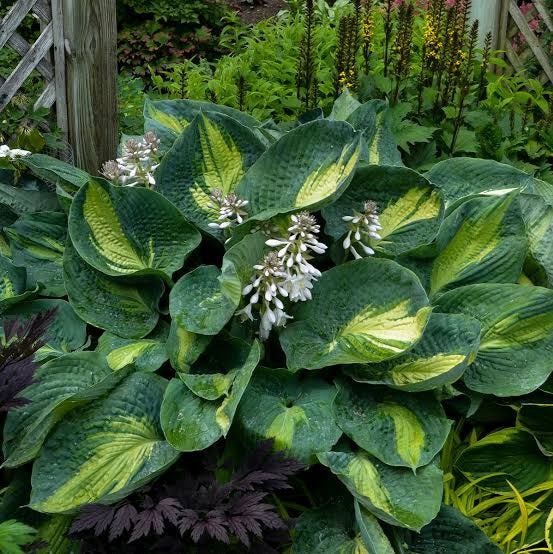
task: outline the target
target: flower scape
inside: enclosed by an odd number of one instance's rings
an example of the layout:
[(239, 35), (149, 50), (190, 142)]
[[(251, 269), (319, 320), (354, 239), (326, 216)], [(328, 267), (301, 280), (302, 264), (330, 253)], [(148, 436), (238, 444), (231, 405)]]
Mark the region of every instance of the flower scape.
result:
[[(508, 548), (521, 551), (546, 540), (551, 502), (550, 411), (553, 340), (553, 260), (551, 256), (551, 195), (547, 184), (508, 165), (475, 158), (448, 158), (424, 174), (405, 167), (379, 103), (353, 104), (347, 91), (337, 98), (331, 117), (320, 116), (270, 130), (250, 115), (214, 104), (186, 100), (146, 101), (143, 136), (124, 141), (118, 158), (93, 176), (51, 157), (3, 150), (4, 191), (26, 202), (10, 202), (0, 233), (0, 314), (6, 421), (3, 438), (3, 467), (13, 469), (13, 481), (6, 484), (25, 521), (38, 529), (21, 528), (45, 552), (149, 552), (252, 552), (304, 554), (497, 553), (498, 524), (514, 530)], [(532, 517), (520, 522), (520, 502), (528, 506)], [(491, 413), (501, 418), (501, 428), (490, 431)], [(475, 422), (469, 436), (463, 434), (465, 421)], [(16, 366), (23, 368), (21, 383), (14, 376)]]

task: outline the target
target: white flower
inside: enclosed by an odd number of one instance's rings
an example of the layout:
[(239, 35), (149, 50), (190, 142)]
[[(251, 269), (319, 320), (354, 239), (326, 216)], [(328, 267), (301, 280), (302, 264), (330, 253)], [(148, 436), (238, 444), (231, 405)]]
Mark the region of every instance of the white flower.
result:
[(218, 222), (212, 222), (207, 225), (215, 229), (226, 229), (234, 225), (240, 224), (244, 222), (248, 215), (244, 208), (248, 205), (248, 201), (237, 197), (236, 193), (229, 193), (225, 197), (220, 189), (214, 189), (210, 195), (211, 202), (206, 206), (216, 213)]
[(117, 184), (124, 186), (144, 186), (151, 189), (155, 184), (154, 172), (159, 166), (159, 160), (158, 153), (160, 141), (153, 132), (147, 132), (140, 141), (132, 139), (127, 140), (123, 146), (122, 157), (107, 162), (103, 165), (101, 173), (108, 179)]
[(378, 214), (378, 208), (376, 203), (372, 201), (368, 201), (364, 203), (364, 213), (354, 211), (354, 216), (345, 216), (341, 219), (348, 224), (349, 230), (343, 242), (343, 248), (352, 253), (356, 260), (362, 257), (358, 250), (362, 250), (367, 255), (372, 255), (376, 252), (370, 245), (371, 239), (376, 240), (381, 240), (381, 236), (378, 233), (382, 228)]
[(8, 158), (12, 160), (17, 158), (24, 157), (31, 155), (30, 151), (19, 149), (12, 149), (6, 145), (0, 145), (0, 158)]

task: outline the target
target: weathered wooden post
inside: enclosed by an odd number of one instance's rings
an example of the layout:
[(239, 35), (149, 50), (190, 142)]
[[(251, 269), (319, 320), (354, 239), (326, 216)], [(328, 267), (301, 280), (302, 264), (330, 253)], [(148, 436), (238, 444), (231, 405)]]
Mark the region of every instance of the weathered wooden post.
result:
[(498, 43), (499, 31), (500, 15), (502, 0), (487, 0), (474, 2), (472, 4), (471, 12), (472, 20), (478, 19), (480, 24), (479, 29), (479, 47), (483, 46), (485, 36), (488, 32), (492, 32), (493, 41), (492, 44), (492, 48), (495, 48)]
[(69, 140), (73, 149), (75, 165), (96, 175), (104, 162), (115, 157), (118, 138), (117, 113), (117, 51), (116, 0), (63, 0), (63, 9), (65, 44)]

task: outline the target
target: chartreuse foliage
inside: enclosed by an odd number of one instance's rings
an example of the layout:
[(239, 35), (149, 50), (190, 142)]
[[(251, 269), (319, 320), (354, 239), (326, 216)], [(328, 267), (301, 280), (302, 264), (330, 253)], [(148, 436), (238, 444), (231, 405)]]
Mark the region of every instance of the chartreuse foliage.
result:
[[(50, 330), (35, 358), (42, 364), (33, 384), (23, 392), (29, 402), (7, 415), (3, 448), (6, 468), (32, 463), (32, 491), (24, 503), (43, 514), (72, 514), (87, 504), (111, 504), (155, 479), (181, 457), (227, 439), (231, 453), (271, 438), (275, 448), (324, 474), (339, 497), (300, 515), (291, 548), (292, 554), (493, 553), (499, 551), (474, 522), (442, 501), (462, 507), (463, 492), (448, 493), (453, 472), (489, 494), (531, 500), (541, 507), (540, 518), (529, 518), (528, 534), (502, 544), (507, 551), (542, 542), (553, 518), (544, 513), (548, 500), (534, 496), (551, 490), (553, 441), (551, 381), (553, 350), (553, 193), (546, 184), (508, 166), (483, 160), (453, 159), (442, 162), (424, 176), (402, 166), (378, 104), (351, 105), (342, 97), (329, 118), (318, 117), (278, 131), (232, 109), (185, 100), (146, 103), (146, 127), (161, 137), (163, 155), (152, 189), (118, 186), (41, 155), (16, 161), (18, 171), (27, 168), (41, 184), (28, 191), (12, 182), (2, 185), (0, 201), (10, 210), (2, 220), (4, 244), (0, 261), (0, 311), (2, 323), (57, 308)], [(476, 440), (446, 465), (452, 421), (466, 404), (488, 408), (487, 422), (501, 401), (503, 411), (518, 410), (504, 427)], [(215, 228), (221, 216), (212, 198), (234, 198), (247, 200), (243, 225)], [(307, 220), (311, 228), (302, 250), (291, 252), (293, 239), (285, 238)], [(359, 221), (377, 213), (380, 228), (358, 239)], [(256, 294), (258, 285), (270, 276), (286, 279)], [(260, 332), (259, 305), (282, 298), (263, 313)], [(290, 274), (300, 259), (309, 274)], [(364, 249), (350, 250), (351, 241), (366, 240)], [(280, 259), (286, 260), (273, 275), (267, 267)]]

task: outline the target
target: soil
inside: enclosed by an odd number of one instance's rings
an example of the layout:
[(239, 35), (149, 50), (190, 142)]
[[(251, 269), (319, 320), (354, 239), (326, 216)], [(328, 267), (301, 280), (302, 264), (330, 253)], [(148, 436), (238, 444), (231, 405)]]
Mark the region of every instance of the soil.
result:
[(239, 12), (240, 19), (246, 24), (254, 24), (258, 22), (275, 16), (278, 12), (287, 8), (287, 4), (286, 0), (268, 0), (257, 2), (253, 5), (251, 5), (244, 1), (236, 0), (228, 0), (228, 2), (233, 9)]

